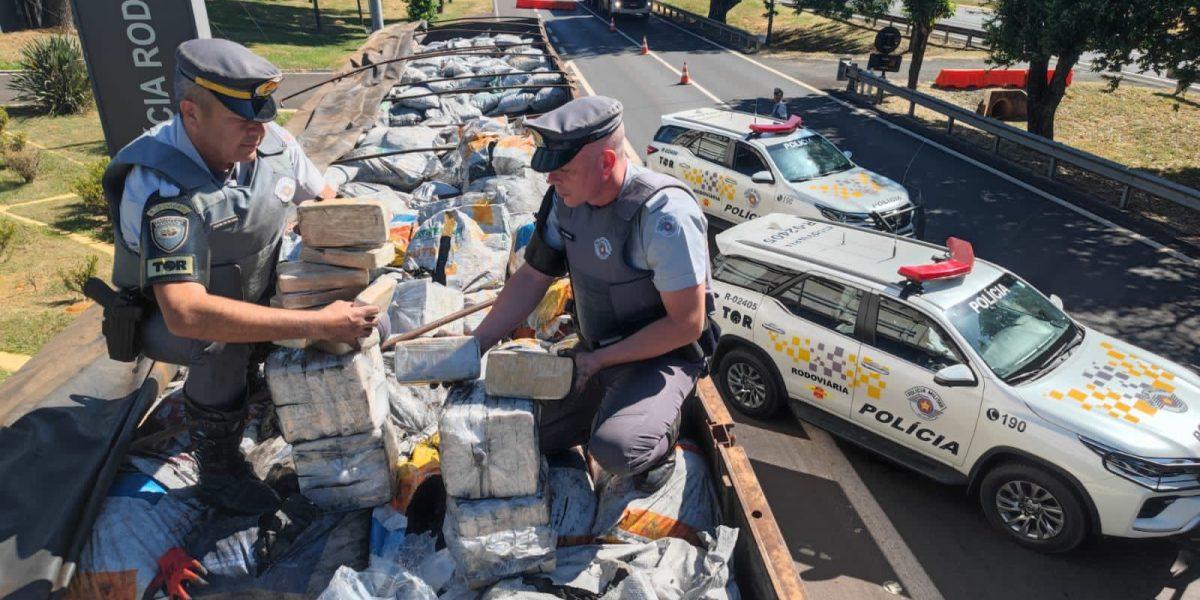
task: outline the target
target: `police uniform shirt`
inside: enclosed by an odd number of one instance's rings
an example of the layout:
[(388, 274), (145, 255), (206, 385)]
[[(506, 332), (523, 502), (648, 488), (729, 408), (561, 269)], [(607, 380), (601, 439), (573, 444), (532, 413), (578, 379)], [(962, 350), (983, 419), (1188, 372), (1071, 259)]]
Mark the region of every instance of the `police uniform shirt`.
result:
[(772, 116), (781, 120), (787, 120), (789, 117), (787, 103), (780, 101), (775, 104), (772, 114)]
[[(646, 203), (637, 217), (636, 229), (640, 233), (631, 236), (626, 246), (626, 261), (633, 268), (652, 271), (654, 287), (660, 292), (673, 292), (708, 283), (708, 265), (706, 220), (698, 204), (686, 191), (676, 188), (668, 188), (659, 192)], [(555, 210), (550, 209), (542, 239), (550, 248), (561, 251), (564, 247)], [(585, 204), (573, 210), (604, 210)], [(623, 187), (629, 185), (632, 167), (627, 169)], [(555, 194), (554, 203), (563, 201)]]
[[(181, 193), (179, 188), (153, 171), (136, 165), (127, 176), (121, 202), (121, 234), (129, 248), (135, 252), (139, 251), (143, 212), (147, 199), (156, 193), (165, 198), (177, 196)], [(293, 136), (275, 123), (265, 124), (285, 142), (285, 152), (293, 171), (285, 175), (294, 179), (296, 183), (292, 201), (316, 198), (323, 190), (326, 184), (323, 175), (305, 154)], [(175, 147), (201, 167), (207, 170), (207, 166), (190, 140), (181, 121), (176, 117), (154, 127), (149, 133), (159, 141)], [(226, 186), (247, 185), (253, 170), (253, 161), (236, 164), (227, 176)]]

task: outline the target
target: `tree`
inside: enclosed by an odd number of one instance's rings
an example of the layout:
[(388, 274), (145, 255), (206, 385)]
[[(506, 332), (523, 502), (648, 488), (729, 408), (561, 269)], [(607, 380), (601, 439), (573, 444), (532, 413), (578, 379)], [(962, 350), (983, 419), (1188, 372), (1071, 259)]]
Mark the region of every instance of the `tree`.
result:
[[(937, 21), (954, 14), (955, 6), (950, 0), (902, 0), (902, 12), (912, 23), (909, 48), (910, 60), (907, 86), (912, 89), (916, 88), (929, 38)], [(796, 11), (807, 9), (817, 14), (841, 18), (847, 18), (854, 14), (875, 17), (885, 15), (890, 8), (889, 0), (797, 0)]]
[(768, 19), (765, 45), (769, 47), (771, 44), (771, 40), (773, 32), (773, 21), (775, 16), (779, 14), (776, 8), (776, 0), (762, 0), (766, 12), (765, 14)]
[[(1028, 131), (1053, 140), (1056, 111), (1065, 95), (1067, 75), (1087, 52), (1093, 70), (1117, 72), (1132, 63), (1149, 70), (1171, 70), (1183, 85), (1179, 92), (1196, 79), (1200, 54), (1200, 11), (1192, 0), (993, 0), (994, 15), (986, 24), (990, 49), (990, 62), (1004, 67), (1028, 61), (1029, 71), (1026, 87), (1028, 98)], [(1114, 87), (1121, 82), (1118, 74), (1110, 79)], [(1049, 70), (1052, 59), (1055, 63), (1052, 77)]]
[(929, 39), (937, 20), (955, 15), (955, 4), (949, 0), (903, 0), (903, 11), (912, 24), (909, 47), (910, 59), (907, 88), (916, 89), (925, 52)]
[(741, 0), (710, 0), (710, 4), (708, 18), (724, 23), (726, 22), (727, 14), (732, 8), (738, 4)]

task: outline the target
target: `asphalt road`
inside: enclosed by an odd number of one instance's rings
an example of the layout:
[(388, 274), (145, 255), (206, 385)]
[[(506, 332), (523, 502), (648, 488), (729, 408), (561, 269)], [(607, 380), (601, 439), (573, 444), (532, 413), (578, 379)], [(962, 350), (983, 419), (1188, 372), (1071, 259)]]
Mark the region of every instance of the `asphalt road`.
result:
[[(857, 163), (907, 184), (922, 197), (930, 212), (926, 238), (937, 241), (953, 235), (972, 241), (978, 255), (1017, 272), (1044, 291), (1062, 296), (1068, 309), (1085, 323), (1194, 366), (1200, 365), (1200, 282), (1196, 263), (1114, 223), (1043, 196), (1018, 181), (917, 138), (866, 111), (850, 109), (821, 92), (785, 78), (781, 73), (819, 88), (837, 86), (828, 64), (758, 63), (715, 47), (658, 19), (620, 22), (618, 27), (633, 40), (647, 37), (653, 56), (639, 56), (632, 40), (608, 31), (607, 24), (582, 9), (576, 12), (542, 13), (559, 53), (575, 64), (591, 90), (618, 98), (625, 106), (628, 137), (640, 154), (658, 126), (660, 114), (721, 103), (749, 110), (776, 86), (783, 88), (795, 115), (842, 147), (854, 150)], [(1168, 541), (1100, 540), (1066, 556), (1048, 557), (1022, 550), (991, 532), (973, 503), (960, 489), (940, 486), (833, 440), (824, 432), (784, 418), (770, 423), (742, 420), (735, 432), (748, 451), (807, 587), (814, 598), (1028, 598), (1130, 599), (1200, 597), (1200, 585), (1193, 585), (1197, 558)], [(676, 72), (686, 60), (695, 85), (680, 86)], [(500, 14), (531, 13), (502, 6)]]

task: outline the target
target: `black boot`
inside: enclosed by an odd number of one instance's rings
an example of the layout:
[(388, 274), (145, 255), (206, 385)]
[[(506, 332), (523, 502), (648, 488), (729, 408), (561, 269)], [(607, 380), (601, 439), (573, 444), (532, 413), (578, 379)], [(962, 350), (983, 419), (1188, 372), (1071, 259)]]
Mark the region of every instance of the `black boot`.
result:
[(643, 493), (652, 494), (658, 491), (670, 478), (675, 471), (676, 457), (675, 445), (678, 440), (681, 415), (677, 415), (667, 431), (668, 448), (666, 454), (660, 461), (641, 473), (633, 476), (634, 486)]
[(199, 466), (199, 480), (198, 489), (200, 498), (211, 505), (235, 514), (252, 514), (273, 513), (280, 505), (280, 498), (267, 484), (257, 478), (239, 447), (245, 423), (246, 409), (244, 405), (232, 410), (220, 410), (200, 405), (185, 396), (185, 404), (190, 434), (194, 445), (193, 455)]

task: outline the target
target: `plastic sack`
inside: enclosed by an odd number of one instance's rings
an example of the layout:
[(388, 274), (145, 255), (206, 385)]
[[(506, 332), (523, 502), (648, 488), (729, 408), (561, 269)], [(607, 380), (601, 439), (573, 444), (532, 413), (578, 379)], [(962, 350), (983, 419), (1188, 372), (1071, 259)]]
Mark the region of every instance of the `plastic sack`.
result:
[(548, 577), (554, 585), (568, 587), (583, 595), (594, 594), (603, 600), (646, 599), (739, 600), (740, 593), (734, 580), (732, 559), (739, 533), (737, 529), (719, 526), (713, 535), (701, 533), (699, 547), (675, 538), (664, 538), (650, 543), (565, 547), (556, 552), (556, 570)]
[(138, 600), (158, 573), (158, 559), (172, 547), (183, 546), (185, 537), (202, 515), (204, 506), (191, 494), (191, 489), (169, 491), (152, 478), (140, 473), (121, 473), (114, 480), (78, 562), (78, 572), (69, 584), (66, 597), (72, 599), (110, 598), (124, 600)]
[(477, 192), (493, 194), (495, 203), (504, 205), (511, 215), (533, 214), (538, 211), (545, 194), (549, 187), (544, 175), (527, 168), (513, 175), (486, 177), (472, 180), (464, 192)]
[(495, 107), (491, 110), (484, 113), (489, 115), (504, 114), (512, 114), (527, 111), (535, 97), (535, 93), (521, 92), (513, 94), (502, 96)]
[[(434, 274), (439, 270), (439, 262), (444, 269), (447, 286), (456, 289), (483, 289), (502, 286), (507, 262), (509, 246), (508, 215), (504, 207), (496, 205), (474, 205), (441, 212), (422, 224), (415, 234), (406, 254), (405, 268), (409, 270), (423, 269)], [(449, 254), (441, 257), (443, 236), (449, 237)]]
[(429, 95), (433, 92), (429, 88), (421, 86), (395, 88), (390, 95), (390, 99), (397, 105), (420, 110), (425, 110), (437, 108), (440, 106), (439, 96)]
[(567, 304), (573, 297), (572, 290), (569, 279), (560, 279), (551, 284), (544, 296), (526, 320), (527, 327), (532, 328), (539, 339), (552, 339), (559, 333), (560, 325), (559, 318), (567, 313)]
[(340, 187), (350, 181), (384, 184), (404, 192), (409, 192), (426, 180), (436, 177), (441, 171), (441, 164), (434, 152), (419, 152), (355, 160), (329, 167), (325, 173), (327, 181)]
[(395, 256), (391, 262), (392, 266), (399, 267), (403, 265), (405, 256), (418, 222), (418, 212), (413, 210), (392, 211), (388, 232), (389, 241), (395, 247)]
[(396, 457), (398, 453), (394, 445), (397, 436), (390, 421), (385, 421), (382, 427), (371, 432), (357, 435), (326, 438), (293, 444), (293, 456), (302, 493), (317, 506), (328, 511), (344, 511), (377, 506), (392, 498)]
[[(499, 290), (491, 289), (464, 294), (464, 306), (472, 306), (486, 301), (495, 299), (499, 295)], [(463, 330), (464, 334), (469, 335), (482, 323), (490, 311), (490, 307), (477, 311), (463, 318)]]
[(631, 478), (605, 474), (598, 483), (600, 491), (598, 512), (593, 532), (599, 540), (612, 543), (629, 542), (639, 543), (670, 537), (680, 538), (694, 545), (702, 545), (700, 533), (713, 534), (721, 521), (717, 500), (706, 461), (699, 448), (688, 442), (681, 442), (675, 446), (675, 464), (674, 471), (660, 489), (650, 495), (637, 490)]
[(378, 199), (386, 203), (393, 214), (399, 210), (407, 208), (410, 198), (409, 194), (398, 191), (384, 184), (355, 181), (348, 181), (338, 186), (338, 192), (341, 197), (369, 197)]
[(473, 181), (479, 178), (500, 175), (521, 175), (531, 163), (533, 154), (536, 149), (532, 136), (502, 135), (483, 133), (459, 145), (463, 154), (467, 180)]
[(536, 231), (536, 222), (531, 214), (524, 218), (525, 222), (515, 227), (512, 239), (512, 247), (510, 251), (507, 269), (508, 276), (512, 276), (519, 268), (525, 264), (525, 251), (532, 238)]
[(433, 589), (407, 569), (397, 565), (388, 570), (380, 570), (370, 569), (360, 572), (344, 566), (337, 570), (325, 591), (319, 596), (317, 600), (436, 600), (437, 596)]
[(556, 108), (564, 104), (570, 100), (567, 88), (559, 87), (546, 87), (538, 90), (530, 104), (530, 108), (536, 112), (547, 112)]
[(550, 524), (556, 532), (558, 547), (592, 543), (591, 530), (593, 526), (597, 509), (597, 501), (594, 485), (590, 475), (586, 461), (580, 452), (568, 452), (557, 455), (550, 460), (548, 472), (548, 479), (552, 497)]

